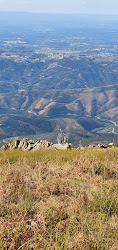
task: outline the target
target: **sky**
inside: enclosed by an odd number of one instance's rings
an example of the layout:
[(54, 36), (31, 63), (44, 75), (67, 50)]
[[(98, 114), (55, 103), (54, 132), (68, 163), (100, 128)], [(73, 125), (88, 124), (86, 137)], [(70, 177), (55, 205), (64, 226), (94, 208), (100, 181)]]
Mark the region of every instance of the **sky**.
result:
[(70, 13), (89, 14), (118, 15), (118, 0), (0, 0), (0, 11), (20, 11), (29, 12), (48, 13)]

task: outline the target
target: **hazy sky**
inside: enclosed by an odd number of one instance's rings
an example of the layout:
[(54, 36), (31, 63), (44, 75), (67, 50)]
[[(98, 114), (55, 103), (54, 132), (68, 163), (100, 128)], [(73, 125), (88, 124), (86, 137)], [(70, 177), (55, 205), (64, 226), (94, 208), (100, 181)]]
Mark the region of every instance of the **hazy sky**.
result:
[(118, 0), (0, 0), (0, 11), (25, 11), (32, 12), (51, 13), (79, 13), (84, 14), (82, 13), (91, 14), (109, 14), (114, 15), (118, 14)]

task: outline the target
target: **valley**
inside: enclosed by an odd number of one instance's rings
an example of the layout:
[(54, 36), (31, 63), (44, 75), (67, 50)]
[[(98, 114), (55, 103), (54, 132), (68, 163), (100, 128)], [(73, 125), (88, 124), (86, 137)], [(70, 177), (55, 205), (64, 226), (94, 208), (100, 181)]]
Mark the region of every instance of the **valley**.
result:
[[(0, 102), (1, 110), (0, 138), (8, 138), (10, 133), (11, 137), (20, 136), (33, 136), (37, 135), (43, 139), (47, 138), (52, 140), (56, 143), (56, 138), (60, 127), (71, 138), (75, 134), (78, 138), (76, 144), (72, 138), (71, 140), (75, 145), (79, 144), (80, 137), (83, 137), (83, 142), (88, 140), (96, 138), (97, 141), (102, 140), (107, 136), (107, 143), (111, 141), (115, 137), (117, 140), (117, 130), (118, 132), (117, 123), (117, 114), (118, 110), (117, 103), (117, 97), (118, 91), (117, 86), (112, 87), (108, 86), (110, 87), (87, 89), (65, 90), (58, 90), (36, 91), (22, 92), (14, 93), (1, 94)], [(113, 132), (115, 127), (115, 133)]]
[[(118, 38), (117, 25), (117, 20), (111, 22), (99, 18), (96, 22), (88, 17), (67, 16), (59, 15), (55, 23), (55, 15), (41, 15), (27, 14), (27, 18), (23, 24), (23, 14), (19, 13), (19, 18), (15, 24), (15, 13), (12, 18), (4, 14), (4, 18), (0, 17), (0, 114), (0, 144), (6, 139), (19, 136), (24, 137), (47, 139), (56, 142), (57, 135), (60, 128), (65, 132), (74, 146), (78, 146), (79, 144), (88, 145), (91, 143), (97, 143), (101, 142), (107, 144), (113, 141), (117, 147), (118, 129), (117, 125), (118, 119), (118, 47), (117, 42)], [(5, 21), (9, 18), (9, 24)]]

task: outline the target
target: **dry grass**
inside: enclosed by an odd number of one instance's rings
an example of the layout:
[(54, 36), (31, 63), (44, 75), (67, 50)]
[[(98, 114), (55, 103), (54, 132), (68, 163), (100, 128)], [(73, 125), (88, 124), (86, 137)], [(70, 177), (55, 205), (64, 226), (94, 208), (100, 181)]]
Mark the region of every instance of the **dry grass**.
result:
[(0, 155), (0, 249), (47, 249), (51, 250), (64, 249), (85, 249), (89, 250), (99, 249), (114, 250), (118, 249), (118, 149), (92, 149), (76, 150), (66, 151), (42, 150), (35, 152), (22, 152), (18, 150), (1, 152)]

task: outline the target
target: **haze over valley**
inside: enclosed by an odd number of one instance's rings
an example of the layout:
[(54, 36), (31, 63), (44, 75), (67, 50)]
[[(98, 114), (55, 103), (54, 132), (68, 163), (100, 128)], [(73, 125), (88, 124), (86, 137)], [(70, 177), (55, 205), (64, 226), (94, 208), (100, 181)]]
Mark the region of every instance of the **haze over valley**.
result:
[(118, 43), (118, 21), (117, 17), (104, 16), (70, 15), (66, 15), (19, 13), (8, 13), (2, 12), (0, 16), (0, 137), (1, 143), (11, 137), (24, 136), (34, 138), (50, 139), (51, 141), (56, 142), (57, 133), (61, 127), (68, 136), (71, 142), (75, 145), (81, 144), (86, 145), (93, 142), (97, 143), (101, 142), (108, 143), (114, 140), (117, 145), (117, 137), (118, 130), (117, 126), (118, 114)]

